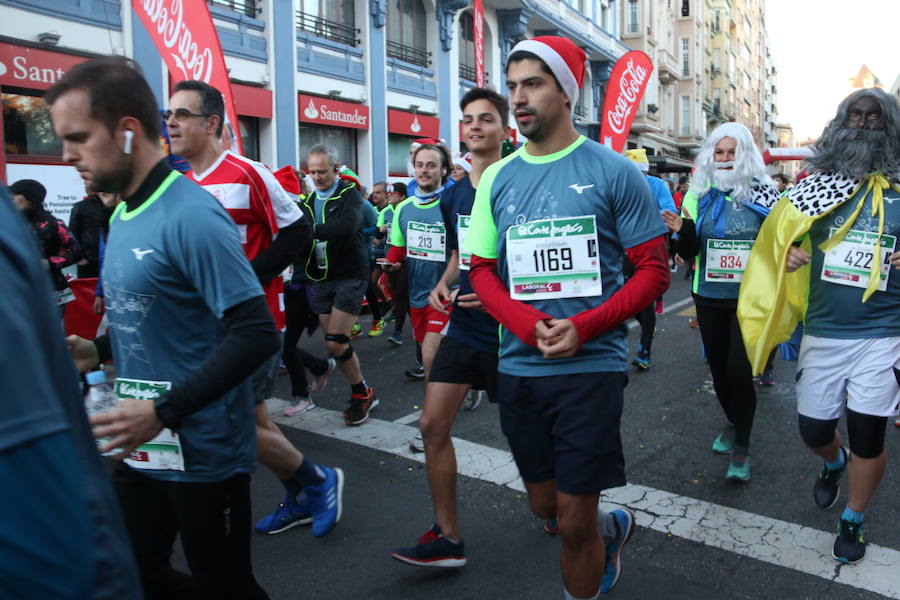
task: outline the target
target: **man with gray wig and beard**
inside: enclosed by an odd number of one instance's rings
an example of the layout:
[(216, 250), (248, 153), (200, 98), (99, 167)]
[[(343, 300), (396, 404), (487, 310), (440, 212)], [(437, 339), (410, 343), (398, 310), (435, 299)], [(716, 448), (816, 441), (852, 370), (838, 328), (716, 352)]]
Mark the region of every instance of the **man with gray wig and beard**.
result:
[[(754, 372), (758, 374), (774, 344), (787, 340), (798, 320), (804, 321), (804, 335), (798, 363), (797, 390), (800, 433), (806, 445), (826, 462), (813, 487), (814, 501), (825, 510), (836, 504), (842, 477), (847, 472), (849, 497), (839, 521), (833, 556), (839, 562), (852, 563), (864, 557), (863, 516), (877, 489), (885, 470), (884, 435), (888, 418), (896, 415), (900, 404), (900, 265), (897, 239), (900, 235), (900, 107), (895, 99), (879, 89), (866, 89), (847, 96), (815, 146), (816, 155), (808, 161), (813, 173), (789, 191), (770, 214), (758, 236), (741, 289), (738, 313)], [(843, 446), (835, 425), (846, 409), (849, 450)]]

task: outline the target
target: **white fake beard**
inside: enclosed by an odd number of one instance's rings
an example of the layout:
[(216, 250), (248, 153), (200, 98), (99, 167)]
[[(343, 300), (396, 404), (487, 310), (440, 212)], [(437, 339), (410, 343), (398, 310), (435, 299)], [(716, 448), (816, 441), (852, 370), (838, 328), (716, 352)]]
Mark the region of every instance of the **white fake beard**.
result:
[(717, 168), (713, 171), (713, 180), (717, 189), (724, 191), (733, 190), (736, 186), (739, 179), (738, 173), (734, 169), (720, 168), (723, 166), (733, 166), (734, 162), (725, 163), (716, 163)]

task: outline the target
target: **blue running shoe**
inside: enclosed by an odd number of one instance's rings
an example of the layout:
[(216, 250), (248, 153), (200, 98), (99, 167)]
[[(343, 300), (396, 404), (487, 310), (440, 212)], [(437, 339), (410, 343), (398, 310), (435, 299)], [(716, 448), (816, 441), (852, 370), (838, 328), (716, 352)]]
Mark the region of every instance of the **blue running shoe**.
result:
[(340, 520), (342, 512), (342, 499), (344, 480), (344, 475), (342, 469), (320, 466), (326, 475), (325, 481), (317, 486), (308, 486), (303, 490), (307, 495), (310, 512), (312, 516), (312, 534), (316, 537), (321, 537), (330, 532), (336, 523)]
[(606, 594), (613, 590), (619, 579), (622, 571), (621, 552), (633, 533), (635, 520), (634, 514), (629, 509), (616, 509), (609, 513), (615, 520), (617, 528), (617, 536), (614, 542), (608, 545), (606, 549), (606, 557), (605, 570), (601, 581), (600, 594)]
[(277, 534), (299, 525), (306, 525), (313, 521), (306, 493), (301, 492), (294, 502), (288, 495), (274, 512), (261, 519), (255, 526), (256, 532), (264, 534)]

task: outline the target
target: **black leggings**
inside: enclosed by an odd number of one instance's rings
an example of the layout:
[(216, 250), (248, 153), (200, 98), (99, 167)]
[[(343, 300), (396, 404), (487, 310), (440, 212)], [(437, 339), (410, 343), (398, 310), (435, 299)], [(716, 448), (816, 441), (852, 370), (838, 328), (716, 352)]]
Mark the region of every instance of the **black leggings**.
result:
[(382, 314), (378, 294), (376, 289), (376, 285), (372, 282), (372, 278), (370, 276), (369, 284), (366, 290), (365, 295), (372, 317), (373, 321), (381, 320)]
[(388, 280), (393, 302), (393, 309), (395, 322), (394, 329), (395, 334), (401, 334), (407, 317), (408, 309), (408, 293), (409, 291), (408, 270), (404, 262), (399, 270), (388, 272)]
[(747, 448), (750, 444), (750, 438), (756, 406), (756, 398), (750, 363), (747, 357), (736, 313), (737, 300), (725, 300), (702, 298), (695, 295), (695, 303), (700, 326), (700, 331), (712, 375), (715, 392), (728, 421), (735, 425), (735, 444)]
[(644, 350), (650, 353), (657, 321), (655, 302), (634, 316), (640, 325), (641, 331), (640, 342)]
[(326, 360), (315, 357), (297, 346), (304, 330), (311, 325), (317, 323), (317, 316), (311, 313), (308, 292), (312, 286), (291, 283), (285, 286), (284, 298), (286, 322), (286, 327), (282, 359), (288, 371), (291, 380), (292, 396), (297, 397), (308, 397), (309, 391), (306, 369), (317, 376), (327, 372), (328, 364)]
[[(251, 526), (250, 475), (243, 473), (216, 483), (169, 482), (153, 479), (120, 463), (116, 469), (113, 479), (139, 568), (145, 600), (234, 599), (266, 600), (268, 596), (255, 580), (251, 560)], [(176, 535), (180, 538), (191, 576), (173, 569), (170, 560)]]

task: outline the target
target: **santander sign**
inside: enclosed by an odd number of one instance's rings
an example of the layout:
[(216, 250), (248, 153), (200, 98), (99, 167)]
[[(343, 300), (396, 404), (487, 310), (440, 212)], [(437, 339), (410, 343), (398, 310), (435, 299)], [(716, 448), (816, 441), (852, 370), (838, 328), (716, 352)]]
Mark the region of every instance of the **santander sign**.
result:
[(350, 128), (367, 130), (369, 126), (369, 108), (364, 105), (341, 101), (315, 97), (300, 94), (298, 98), (299, 118), (303, 122), (333, 125)]
[(603, 109), (603, 119), (601, 127), (600, 142), (620, 153), (624, 148), (634, 115), (645, 90), (653, 68), (649, 57), (641, 51), (630, 51), (618, 60), (613, 69)]

